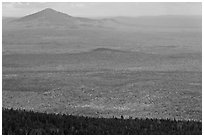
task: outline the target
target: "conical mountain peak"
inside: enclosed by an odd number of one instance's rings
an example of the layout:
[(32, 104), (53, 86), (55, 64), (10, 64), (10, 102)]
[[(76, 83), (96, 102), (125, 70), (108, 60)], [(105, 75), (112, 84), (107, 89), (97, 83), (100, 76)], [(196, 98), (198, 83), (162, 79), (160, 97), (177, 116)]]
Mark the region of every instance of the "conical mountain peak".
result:
[(51, 8), (47, 8), (43, 10), (36, 13), (40, 13), (49, 14), (54, 14), (52, 15), (57, 14), (63, 14), (68, 16), (70, 16), (66, 14), (55, 10)]
[(47, 8), (41, 11), (48, 12), (57, 12), (57, 11), (51, 8)]
[(64, 27), (70, 27), (75, 28), (81, 26), (79, 27), (90, 26), (96, 26), (98, 23), (99, 22), (91, 19), (79, 17), (74, 17), (69, 15), (65, 13), (60, 12), (50, 8), (46, 8), (46, 9), (40, 11), (17, 19), (13, 21), (14, 25), (16, 23), (19, 25), (28, 27), (26, 26), (33, 27), (41, 27), (48, 28), (59, 27), (57, 28)]
[(71, 18), (71, 16), (67, 14), (60, 12), (50, 8), (47, 8), (43, 10), (27, 16), (25, 16), (19, 19), (18, 21), (27, 21), (40, 20), (38, 19), (42, 20), (42, 19), (44, 20), (57, 22), (56, 21), (68, 20), (66, 19)]

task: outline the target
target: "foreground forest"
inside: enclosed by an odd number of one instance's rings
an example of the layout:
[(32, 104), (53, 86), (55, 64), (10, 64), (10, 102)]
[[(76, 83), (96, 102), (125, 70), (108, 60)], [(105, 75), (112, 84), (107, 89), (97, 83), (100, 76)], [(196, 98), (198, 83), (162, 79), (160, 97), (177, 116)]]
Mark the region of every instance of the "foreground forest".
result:
[(202, 135), (202, 123), (194, 121), (179, 121), (167, 119), (132, 119), (131, 117), (128, 119), (124, 119), (122, 115), (121, 118), (112, 117), (114, 118), (93, 118), (81, 116), (66, 115), (58, 114), (49, 114), (30, 111), (20, 110), (7, 109), (3, 108), (2, 111), (2, 135), (13, 134), (17, 135), (24, 134), (72, 134), (85, 135), (87, 134), (92, 135), (96, 134), (115, 135), (148, 134), (154, 135), (157, 134), (165, 135), (174, 134), (186, 135), (193, 134), (197, 134)]

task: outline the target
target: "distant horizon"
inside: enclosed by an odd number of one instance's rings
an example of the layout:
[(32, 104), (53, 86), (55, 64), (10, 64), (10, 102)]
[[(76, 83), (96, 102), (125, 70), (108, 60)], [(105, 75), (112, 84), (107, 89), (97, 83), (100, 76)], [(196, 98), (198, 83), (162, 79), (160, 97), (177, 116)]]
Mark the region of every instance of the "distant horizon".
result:
[[(99, 18), (97, 19), (104, 18), (113, 18), (122, 17), (120, 18), (126, 17), (131, 18), (146, 17), (153, 17), (168, 16), (184, 16), (188, 17), (193, 16), (198, 16), (202, 17), (203, 16), (198, 14), (186, 15), (176, 15), (172, 14), (160, 15), (148, 15), (134, 16), (127, 16), (129, 15), (123, 16), (74, 16), (68, 13), (63, 12), (56, 10), (57, 11), (63, 13), (64, 13), (71, 16), (76, 17), (92, 18), (97, 18), (95, 19)], [(27, 16), (38, 12), (42, 11), (46, 9), (51, 9), (55, 10), (55, 9), (51, 8), (44, 8), (44, 9), (31, 13), (26, 15), (20, 16), (3, 16), (2, 14), (2, 18), (19, 18)]]
[(147, 3), (139, 2), (109, 2), (111, 3), (101, 2), (97, 3), (91, 2), (85, 2), (87, 3), (79, 2), (54, 2), (56, 3), (50, 2), (52, 3), (46, 2), (42, 3), (30, 2), (32, 3), (24, 2), (19, 3), (11, 2), (3, 2), (2, 5), (2, 17), (22, 17), (38, 12), (47, 8), (50, 8), (55, 10), (75, 17), (98, 18), (121, 17), (130, 17), (153, 16), (202, 16), (202, 4), (199, 2), (170, 2), (166, 3), (158, 2), (145, 2)]

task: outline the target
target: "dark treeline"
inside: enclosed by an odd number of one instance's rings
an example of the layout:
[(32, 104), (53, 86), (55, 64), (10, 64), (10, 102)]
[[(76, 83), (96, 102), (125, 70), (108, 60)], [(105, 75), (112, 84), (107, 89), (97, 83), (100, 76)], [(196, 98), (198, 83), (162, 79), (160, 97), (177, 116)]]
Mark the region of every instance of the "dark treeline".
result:
[(29, 111), (8, 109), (3, 108), (2, 111), (2, 135), (13, 134), (17, 135), (24, 134), (58, 134), (56, 135), (64, 134), (93, 135), (97, 134), (106, 135), (117, 135), (140, 134), (149, 134), (153, 135), (160, 134), (164, 135), (173, 134), (183, 134), (181, 135), (190, 134), (202, 134), (202, 123), (193, 121), (179, 121), (167, 119), (166, 120), (152, 119), (137, 119), (139, 118), (133, 119), (131, 118), (127, 119), (123, 119), (123, 117), (119, 118), (93, 118), (81, 116), (77, 116), (57, 114), (49, 114)]

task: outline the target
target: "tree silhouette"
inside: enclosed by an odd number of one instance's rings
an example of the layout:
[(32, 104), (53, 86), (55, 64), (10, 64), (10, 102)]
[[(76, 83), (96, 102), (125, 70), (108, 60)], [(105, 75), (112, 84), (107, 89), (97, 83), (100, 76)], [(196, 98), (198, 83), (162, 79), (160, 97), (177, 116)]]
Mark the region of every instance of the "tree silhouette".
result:
[(133, 119), (134, 118), (125, 119), (122, 115), (120, 119), (115, 117), (111, 118), (94, 118), (81, 116), (77, 116), (56, 114), (49, 114), (29, 111), (8, 109), (2, 108), (2, 134), (5, 135), (23, 135), (31, 134), (38, 135), (61, 135), (66, 134), (66, 135), (70, 134), (75, 135), (75, 134), (82, 135), (128, 135), (139, 134), (143, 135), (145, 134), (158, 135), (156, 134), (167, 135), (171, 134), (175, 135), (177, 134), (184, 135), (197, 134), (202, 135), (202, 123), (195, 121), (181, 121), (166, 119), (167, 120), (161, 119), (137, 119), (139, 118)]

